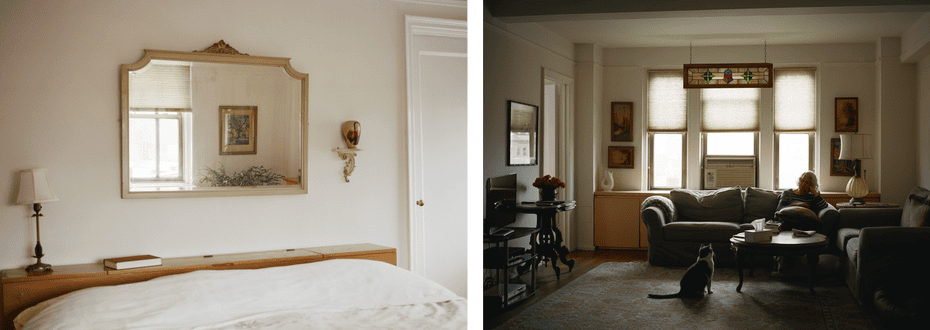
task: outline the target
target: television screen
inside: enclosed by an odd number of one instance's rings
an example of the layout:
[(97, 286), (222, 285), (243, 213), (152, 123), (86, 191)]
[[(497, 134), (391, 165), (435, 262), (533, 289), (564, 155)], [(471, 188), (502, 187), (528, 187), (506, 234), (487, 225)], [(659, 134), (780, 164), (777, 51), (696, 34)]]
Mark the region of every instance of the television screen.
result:
[(515, 222), (516, 216), (514, 212), (500, 212), (495, 210), (494, 205), (497, 201), (508, 200), (516, 204), (517, 178), (516, 173), (503, 176), (488, 178), (486, 182), (486, 204), (484, 224), (485, 233), (489, 233), (498, 228), (504, 227)]

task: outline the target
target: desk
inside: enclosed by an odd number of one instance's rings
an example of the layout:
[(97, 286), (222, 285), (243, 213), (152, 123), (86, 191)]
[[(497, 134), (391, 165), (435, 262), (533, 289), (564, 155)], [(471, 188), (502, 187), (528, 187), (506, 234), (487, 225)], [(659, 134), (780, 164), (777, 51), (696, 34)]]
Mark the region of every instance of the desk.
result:
[(510, 212), (528, 214), (535, 214), (538, 220), (536, 228), (539, 230), (538, 234), (531, 235), (531, 241), (536, 243), (538, 253), (534, 258), (541, 258), (542, 261), (552, 261), (552, 265), (558, 281), (562, 269), (557, 265), (557, 260), (568, 266), (570, 272), (574, 265), (574, 260), (566, 258), (569, 252), (563, 244), (562, 234), (555, 221), (555, 215), (560, 212), (569, 211), (575, 208), (575, 201), (569, 201), (560, 204), (550, 205), (523, 204), (513, 205), (499, 205), (498, 210), (502, 212)]

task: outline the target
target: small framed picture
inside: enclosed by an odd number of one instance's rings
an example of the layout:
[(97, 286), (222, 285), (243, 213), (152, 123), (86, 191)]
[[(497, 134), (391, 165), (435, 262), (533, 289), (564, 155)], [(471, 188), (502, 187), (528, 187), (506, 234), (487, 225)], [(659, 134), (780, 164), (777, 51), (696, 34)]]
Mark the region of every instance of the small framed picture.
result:
[(631, 146), (608, 146), (608, 168), (634, 168), (634, 153), (635, 147)]
[(841, 140), (838, 138), (831, 138), (831, 155), (830, 176), (855, 176), (855, 170), (856, 160), (842, 160), (838, 159), (841, 149)]
[(858, 132), (858, 97), (837, 97), (835, 100), (835, 132)]
[(220, 155), (236, 155), (257, 154), (257, 106), (219, 106), (219, 119)]
[(611, 141), (632, 142), (633, 138), (632, 130), (633, 124), (633, 102), (611, 102)]

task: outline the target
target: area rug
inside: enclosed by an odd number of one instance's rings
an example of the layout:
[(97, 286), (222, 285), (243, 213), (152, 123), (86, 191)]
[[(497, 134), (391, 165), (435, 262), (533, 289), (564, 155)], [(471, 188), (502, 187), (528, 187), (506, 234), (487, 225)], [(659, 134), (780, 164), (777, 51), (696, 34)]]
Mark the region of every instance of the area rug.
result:
[(648, 299), (647, 293), (666, 294), (678, 292), (679, 282), (687, 268), (654, 267), (645, 262), (609, 262), (600, 265), (525, 310), (495, 329), (770, 329), (883, 329), (875, 312), (861, 308), (842, 279), (835, 275), (821, 277), (815, 287), (816, 295), (810, 295), (806, 277), (779, 277), (757, 269), (753, 277), (745, 277), (741, 294), (735, 291), (740, 279), (735, 268), (718, 268), (713, 278), (712, 293), (701, 298)]

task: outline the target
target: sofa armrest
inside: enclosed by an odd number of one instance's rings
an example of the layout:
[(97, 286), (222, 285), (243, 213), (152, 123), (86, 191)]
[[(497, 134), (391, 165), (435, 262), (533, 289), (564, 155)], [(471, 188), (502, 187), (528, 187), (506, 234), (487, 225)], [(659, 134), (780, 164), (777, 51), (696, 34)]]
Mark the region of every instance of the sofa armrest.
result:
[(839, 214), (836, 228), (855, 228), (859, 229), (867, 227), (895, 226), (899, 226), (902, 213), (902, 208), (863, 208), (859, 209), (853, 208), (844, 208), (839, 210)]
[(856, 263), (858, 267), (860, 287), (860, 297), (864, 303), (870, 304), (876, 290), (880, 285), (897, 282), (905, 282), (917, 280), (924, 281), (930, 272), (930, 256), (927, 252), (930, 248), (930, 227), (914, 228), (916, 227), (869, 227), (861, 229), (859, 239), (859, 250)]
[(649, 245), (656, 244), (664, 240), (663, 235), (663, 228), (668, 222), (665, 212), (659, 208), (654, 206), (650, 206), (642, 210), (641, 215), (641, 220), (647, 228), (647, 236)]
[[(827, 204), (827, 207), (820, 210), (818, 214), (818, 218), (821, 222), (823, 226), (822, 225), (821, 233), (823, 234), (830, 240), (835, 239), (838, 229), (837, 225), (838, 221), (839, 213), (836, 208), (829, 204)], [(830, 244), (831, 247), (835, 244)]]

